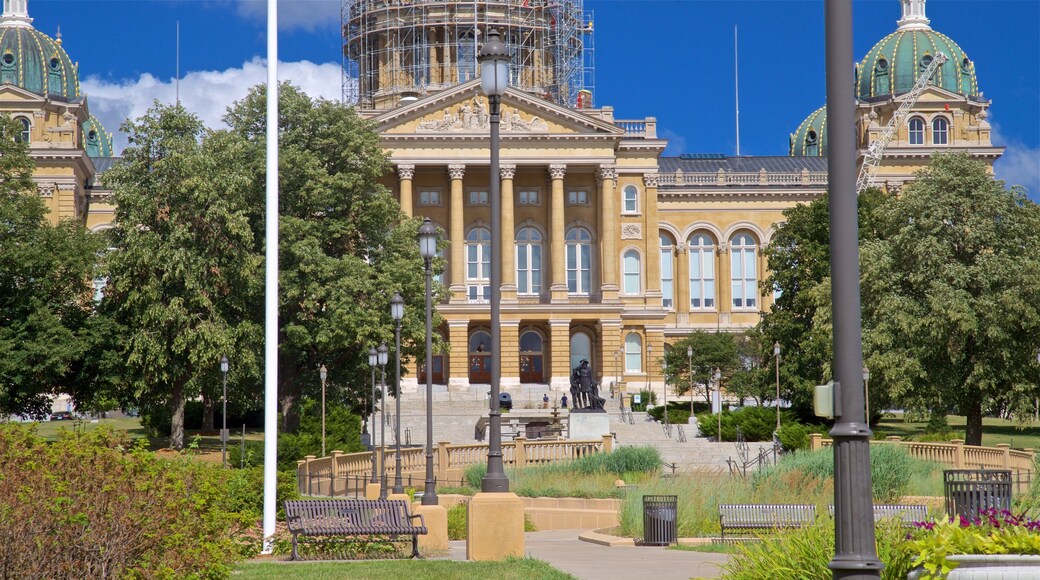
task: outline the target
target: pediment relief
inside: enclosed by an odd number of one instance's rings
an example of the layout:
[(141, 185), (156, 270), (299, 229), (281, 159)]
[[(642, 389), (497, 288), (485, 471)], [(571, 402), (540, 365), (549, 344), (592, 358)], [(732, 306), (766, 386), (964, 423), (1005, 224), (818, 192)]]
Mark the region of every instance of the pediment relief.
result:
[[(413, 128), (416, 133), (466, 132), (481, 132), (490, 130), (490, 117), (488, 103), (486, 97), (477, 95), (460, 103), (448, 106), (442, 110), (420, 118)], [(539, 116), (504, 103), (501, 107), (501, 121), (500, 128), (501, 132), (550, 133), (550, 124)]]

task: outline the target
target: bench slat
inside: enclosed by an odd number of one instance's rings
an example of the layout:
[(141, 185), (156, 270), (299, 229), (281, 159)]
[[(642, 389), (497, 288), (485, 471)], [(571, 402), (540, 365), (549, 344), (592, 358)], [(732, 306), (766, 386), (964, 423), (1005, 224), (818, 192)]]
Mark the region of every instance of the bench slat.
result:
[[(298, 536), (330, 536), (334, 535), (357, 536), (386, 535), (390, 536), (403, 535), (413, 535), (413, 556), (418, 557), (417, 536), (428, 533), (422, 515), (409, 515), (407, 502), (400, 500), (333, 499), (329, 500), (285, 500), (284, 505), (288, 530), (293, 534), (293, 559), (297, 558), (296, 547)], [(418, 526), (411, 522), (418, 519)]]

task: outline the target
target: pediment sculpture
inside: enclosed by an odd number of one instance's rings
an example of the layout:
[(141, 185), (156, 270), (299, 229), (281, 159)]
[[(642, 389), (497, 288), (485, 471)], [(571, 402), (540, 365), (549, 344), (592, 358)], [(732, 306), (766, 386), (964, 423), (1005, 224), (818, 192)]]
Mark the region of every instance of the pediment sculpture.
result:
[[(486, 98), (477, 96), (456, 106), (451, 106), (436, 114), (428, 116), (419, 122), (415, 132), (468, 132), (490, 130), (490, 117)], [(500, 127), (503, 132), (548, 132), (549, 127), (546, 121), (535, 115), (527, 115), (509, 106), (502, 106)]]

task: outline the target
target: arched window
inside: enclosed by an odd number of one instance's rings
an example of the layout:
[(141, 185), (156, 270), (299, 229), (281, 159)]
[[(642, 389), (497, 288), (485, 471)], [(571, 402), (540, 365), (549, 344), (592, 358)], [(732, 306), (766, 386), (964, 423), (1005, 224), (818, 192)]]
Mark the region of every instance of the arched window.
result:
[(706, 234), (696, 234), (689, 239), (690, 305), (692, 310), (712, 310), (716, 309), (715, 298), (716, 293), (715, 280), (715, 241)]
[(474, 302), (484, 302), (490, 299), (490, 287), (489, 283), (490, 265), (490, 231), (482, 226), (471, 230), (466, 239), (466, 249), (467, 261), (466, 282), (469, 301)]
[(591, 234), (584, 228), (576, 227), (568, 231), (565, 236), (566, 246), (566, 261), (568, 292), (572, 294), (586, 294), (590, 291), (591, 283)]
[(16, 142), (29, 144), (31, 141), (31, 125), (28, 119), (20, 116), (17, 120), (21, 126), (21, 132), (16, 137)]
[(586, 332), (578, 331), (571, 336), (570, 345), (570, 368), (572, 369), (578, 366), (582, 360), (588, 360), (590, 364), (594, 362), (592, 359), (592, 344), (590, 336)]
[(542, 289), (541, 280), (542, 258), (542, 234), (534, 227), (524, 227), (518, 233), (516, 239), (516, 277), (518, 294), (533, 295), (540, 294)]
[(662, 302), (663, 307), (671, 310), (674, 306), (674, 269), (673, 260), (675, 243), (670, 234), (664, 232), (660, 232), (660, 266), (661, 280)]
[(932, 143), (935, 145), (948, 145), (948, 123), (946, 119), (942, 117), (936, 117), (932, 123)]
[(924, 121), (919, 117), (915, 117), (909, 120), (909, 143), (912, 145), (920, 145), (924, 144)]
[(753, 310), (757, 308), (757, 247), (752, 237), (744, 232), (731, 237), (730, 247), (731, 265), (732, 301), (734, 310)]
[(538, 332), (529, 330), (524, 332), (520, 338), (519, 343), (519, 348), (521, 352), (541, 353), (542, 349), (543, 341), (541, 336)]
[(634, 185), (628, 185), (623, 190), (623, 213), (638, 213), (638, 199), (637, 201), (638, 191)]
[(491, 338), (490, 334), (484, 331), (476, 331), (471, 334), (469, 345), (469, 349), (470, 353), (491, 353)]
[(623, 293), (633, 295), (639, 294), (641, 289), (640, 274), (640, 260), (639, 253), (635, 250), (629, 250), (623, 254)]
[(640, 336), (635, 333), (629, 333), (625, 339), (625, 371), (631, 373), (637, 373), (642, 372), (642, 341)]

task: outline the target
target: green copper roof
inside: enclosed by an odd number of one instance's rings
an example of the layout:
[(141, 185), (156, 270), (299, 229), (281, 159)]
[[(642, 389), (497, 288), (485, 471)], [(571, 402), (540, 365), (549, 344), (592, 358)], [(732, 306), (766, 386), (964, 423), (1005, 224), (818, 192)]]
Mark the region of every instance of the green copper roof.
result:
[(827, 156), (827, 116), (826, 105), (815, 111), (801, 123), (795, 133), (790, 135), (789, 156), (822, 157)]
[(29, 26), (1, 26), (0, 31), (0, 84), (12, 84), (37, 94), (55, 96), (68, 101), (80, 96), (80, 90), (78, 76), (78, 67), (72, 62), (60, 43)]
[(81, 137), (83, 147), (90, 158), (108, 157), (112, 157), (112, 135), (105, 132), (102, 125), (94, 115), (90, 115), (88, 119), (83, 122)]
[(879, 41), (868, 53), (856, 70), (855, 96), (862, 100), (888, 95), (899, 95), (910, 91), (920, 75), (938, 52), (944, 53), (949, 59), (932, 77), (932, 84), (953, 92), (968, 96), (974, 96), (979, 94), (974, 65), (960, 47), (948, 37), (929, 28), (920, 29), (898, 30)]

